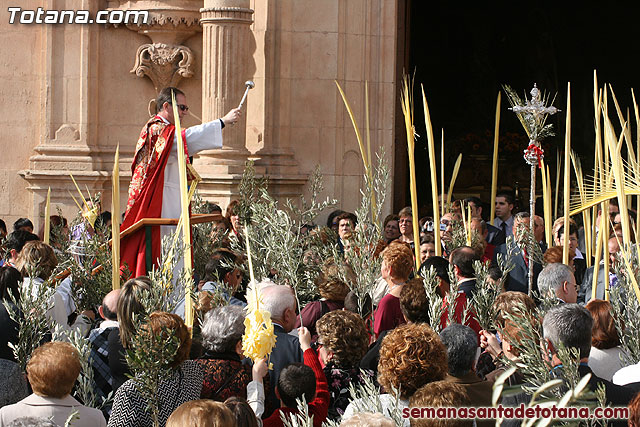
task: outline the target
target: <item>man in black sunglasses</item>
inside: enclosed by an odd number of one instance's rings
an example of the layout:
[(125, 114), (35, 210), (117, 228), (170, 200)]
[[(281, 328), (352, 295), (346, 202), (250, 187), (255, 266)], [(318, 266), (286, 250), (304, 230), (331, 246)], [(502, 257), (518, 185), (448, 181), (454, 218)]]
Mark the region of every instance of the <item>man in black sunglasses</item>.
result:
[[(136, 146), (132, 167), (132, 175), (125, 215), (121, 229), (124, 230), (144, 218), (178, 218), (181, 213), (178, 154), (178, 144), (172, 100), (174, 94), (180, 123), (187, 114), (189, 109), (185, 94), (177, 88), (168, 87), (161, 91), (156, 100), (156, 115), (149, 120), (143, 128)], [(221, 118), (182, 130), (182, 137), (187, 157), (207, 149), (222, 148), (222, 127), (237, 122), (241, 113), (239, 109), (234, 108)], [(133, 276), (146, 275), (150, 268), (146, 259), (146, 247), (147, 239), (144, 228), (128, 236), (122, 240), (121, 265), (126, 263)], [(155, 264), (160, 256), (161, 236), (170, 233), (174, 227), (152, 227), (151, 235), (152, 255), (151, 261)], [(194, 176), (190, 171), (189, 161), (187, 159), (187, 178), (190, 183)]]

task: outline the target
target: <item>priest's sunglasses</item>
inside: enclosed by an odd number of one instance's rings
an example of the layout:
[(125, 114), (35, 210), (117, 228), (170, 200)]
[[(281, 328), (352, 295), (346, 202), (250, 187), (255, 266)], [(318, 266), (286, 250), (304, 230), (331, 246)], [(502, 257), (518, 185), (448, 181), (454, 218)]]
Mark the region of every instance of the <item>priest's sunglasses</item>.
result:
[(189, 107), (186, 105), (182, 104), (178, 104), (177, 106), (181, 111), (185, 112), (189, 110)]

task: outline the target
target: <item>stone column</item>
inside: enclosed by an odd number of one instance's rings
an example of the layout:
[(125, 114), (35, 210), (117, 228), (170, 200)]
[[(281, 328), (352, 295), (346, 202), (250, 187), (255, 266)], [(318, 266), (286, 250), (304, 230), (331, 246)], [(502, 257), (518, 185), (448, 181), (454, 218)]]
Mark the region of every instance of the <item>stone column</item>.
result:
[[(245, 88), (244, 81), (251, 80), (255, 67), (252, 62), (252, 35), (250, 26), (253, 21), (253, 10), (249, 9), (250, 0), (204, 0), (204, 7), (201, 11), (201, 21), (203, 32), (202, 85), (203, 89), (202, 100), (203, 122), (214, 120), (223, 116), (231, 109), (238, 106)], [(197, 161), (198, 168), (205, 174), (241, 174), (246, 160), (250, 153), (246, 147), (246, 104), (241, 118), (235, 125), (226, 126), (223, 132), (223, 149), (204, 152)]]

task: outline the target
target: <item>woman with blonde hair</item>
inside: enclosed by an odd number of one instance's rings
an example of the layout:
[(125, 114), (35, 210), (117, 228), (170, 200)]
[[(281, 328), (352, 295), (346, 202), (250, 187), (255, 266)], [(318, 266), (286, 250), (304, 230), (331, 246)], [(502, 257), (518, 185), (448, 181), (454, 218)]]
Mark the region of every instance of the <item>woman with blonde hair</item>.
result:
[[(52, 247), (40, 241), (30, 241), (25, 244), (17, 259), (16, 267), (24, 277), (23, 288), (23, 296), (29, 295), (35, 299), (45, 290), (41, 287), (46, 285), (58, 262)], [(55, 291), (49, 300), (49, 308), (46, 314), (52, 331), (57, 325), (62, 333), (69, 333), (74, 329), (83, 336), (87, 335), (91, 326), (91, 321), (96, 315), (90, 310), (83, 311), (70, 326), (66, 305), (61, 291)]]
[(236, 424), (231, 411), (225, 404), (207, 399), (200, 399), (187, 402), (179, 406), (171, 415), (167, 421), (166, 427), (181, 427), (185, 426), (196, 427), (234, 427)]
[(128, 379), (127, 375), (131, 373), (125, 358), (125, 351), (129, 347), (131, 339), (136, 332), (133, 319), (133, 315), (141, 315), (144, 311), (141, 301), (144, 293), (149, 291), (151, 286), (151, 282), (149, 278), (145, 276), (140, 276), (136, 278), (128, 280), (122, 288), (118, 300), (117, 310), (118, 328), (114, 328), (109, 335), (108, 340), (108, 352), (109, 366), (113, 380), (112, 388), (114, 392)]
[(35, 349), (26, 367), (28, 379), (33, 391), (31, 395), (15, 404), (3, 407), (0, 411), (0, 425), (9, 425), (13, 420), (26, 416), (49, 418), (58, 425), (66, 425), (68, 419), (72, 420), (69, 425), (76, 427), (100, 427), (106, 425), (104, 417), (99, 410), (84, 406), (70, 395), (81, 370), (81, 366), (78, 352), (71, 344), (62, 342), (49, 342)]
[[(160, 425), (165, 425), (170, 415), (183, 403), (199, 399), (203, 381), (202, 371), (195, 361), (187, 360), (191, 345), (191, 336), (183, 320), (176, 314), (156, 311), (151, 313), (145, 327), (137, 333), (158, 335), (161, 343), (173, 337), (178, 343), (178, 347), (172, 360), (162, 360), (156, 361), (170, 372), (167, 378), (161, 381), (157, 389), (158, 417)], [(147, 402), (138, 389), (137, 379), (133, 378), (125, 382), (117, 391), (114, 398), (112, 410), (108, 426), (136, 427), (152, 425), (152, 419), (147, 407)]]

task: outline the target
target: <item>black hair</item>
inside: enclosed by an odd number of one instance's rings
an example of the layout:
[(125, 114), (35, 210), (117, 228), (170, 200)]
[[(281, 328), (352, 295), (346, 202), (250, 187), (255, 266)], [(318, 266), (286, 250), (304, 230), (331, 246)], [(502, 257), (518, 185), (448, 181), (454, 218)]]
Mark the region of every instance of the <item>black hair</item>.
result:
[(364, 312), (361, 313), (360, 311), (357, 294), (353, 291), (349, 291), (345, 297), (344, 304), (344, 309), (360, 315), (361, 317), (365, 318), (371, 314), (371, 309), (372, 307), (371, 296), (367, 293), (364, 300), (363, 308)]
[(105, 227), (105, 226), (108, 222), (112, 220), (112, 215), (110, 211), (102, 211), (98, 216), (96, 222), (99, 226)]
[(509, 204), (515, 204), (515, 198), (513, 194), (509, 192), (501, 192), (496, 195), (496, 199), (498, 197), (504, 197), (506, 202)]
[(219, 250), (215, 252), (205, 266), (205, 270), (204, 281), (222, 281), (227, 274), (231, 272), (236, 268), (235, 264), (237, 259), (236, 255), (229, 251), (223, 250)]
[(339, 226), (339, 224), (340, 220), (346, 219), (350, 220), (354, 226), (357, 225), (357, 216), (354, 214), (350, 212), (342, 212), (341, 214), (336, 217)]
[(464, 199), (463, 201), (468, 204), (468, 203), (472, 203), (477, 207), (482, 207), (483, 205), (481, 199), (477, 197), (473, 196), (472, 196)]
[(304, 397), (307, 403), (311, 402), (314, 399), (316, 391), (316, 378), (312, 369), (308, 366), (301, 363), (291, 363), (284, 368), (280, 373), (277, 383), (277, 387), (281, 400), (286, 407), (295, 408), (297, 407), (296, 399)]
[(222, 214), (222, 209), (218, 204), (209, 202), (206, 202), (206, 206), (209, 213), (218, 213)]
[(4, 233), (7, 233), (6, 224), (4, 221), (5, 220), (0, 219), (0, 229), (4, 231)]
[(452, 266), (453, 265), (459, 269), (459, 274), (463, 277), (468, 278), (475, 277), (475, 272), (473, 268), (474, 261), (479, 259), (475, 251), (471, 247), (463, 246), (456, 249), (452, 252), (450, 257)]
[[(572, 224), (570, 224), (569, 229), (569, 235), (570, 237), (573, 233), (574, 234), (577, 236), (578, 236), (578, 229), (576, 225)], [(564, 225), (562, 225), (558, 228), (557, 233), (558, 238), (562, 235), (564, 235)]]
[(444, 258), (440, 256), (432, 256), (426, 260), (420, 267), (420, 275), (424, 278), (426, 273), (432, 266), (434, 269), (437, 277), (441, 279), (448, 284), (450, 283), (448, 271), (450, 263)]
[(13, 225), (14, 231), (17, 231), (24, 227), (29, 227), (33, 230), (34, 227), (32, 221), (27, 218), (19, 218), (19, 219), (15, 221)]
[(39, 240), (38, 236), (34, 234), (24, 230), (17, 230), (7, 235), (6, 239), (5, 244), (6, 249), (10, 250), (12, 249), (19, 253), (27, 242), (32, 241)]
[(102, 308), (103, 314), (105, 318), (105, 319), (110, 320), (117, 321), (117, 310), (115, 311), (110, 310), (110, 309), (107, 304), (102, 303)]
[(345, 212), (341, 210), (334, 210), (334, 211), (330, 213), (327, 219), (327, 227), (331, 228), (333, 226), (333, 222), (334, 218)]
[(435, 243), (435, 241), (434, 234), (431, 232), (425, 232), (425, 233), (420, 239), (420, 245), (424, 244)]
[(18, 301), (20, 294), (19, 288), (22, 277), (21, 273), (13, 267), (9, 266), (0, 267), (0, 299), (6, 301), (10, 300), (9, 293), (13, 294), (14, 298)]
[(492, 280), (496, 281), (501, 279), (502, 277), (502, 270), (497, 266), (495, 265), (488, 268), (488, 275)]
[(226, 399), (224, 403), (231, 411), (235, 419), (237, 427), (258, 427), (258, 423), (256, 417), (247, 400), (241, 397), (233, 396)]
[(174, 87), (166, 87), (160, 91), (156, 99), (156, 112), (160, 112), (162, 109), (165, 102), (172, 106), (172, 91), (174, 92), (176, 97), (179, 95), (185, 96), (184, 92)]

